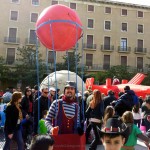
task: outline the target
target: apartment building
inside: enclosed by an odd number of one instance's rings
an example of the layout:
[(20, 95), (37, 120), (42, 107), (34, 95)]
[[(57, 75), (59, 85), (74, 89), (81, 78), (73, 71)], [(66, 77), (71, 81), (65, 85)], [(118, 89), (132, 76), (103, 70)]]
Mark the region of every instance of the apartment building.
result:
[[(0, 3), (1, 10), (0, 17), (0, 53), (6, 60), (6, 64), (10, 65), (14, 65), (17, 55), (17, 47), (26, 46), (35, 44), (36, 39), (35, 34), (35, 24), (37, 19), (39, 15), (43, 10), (45, 8), (51, 5), (58, 4), (62, 4), (67, 6), (77, 11), (83, 25), (83, 38), (78, 41), (77, 51), (81, 54), (83, 54), (83, 59), (84, 65), (88, 67), (88, 71), (92, 71), (107, 70), (112, 66), (121, 65), (129, 66), (135, 68), (139, 71), (147, 71), (148, 67), (150, 64), (150, 20), (150, 6), (144, 6), (140, 5), (130, 4), (119, 2), (114, 2), (106, 0), (48, 0), (1, 0)], [(39, 46), (39, 50), (42, 54), (43, 61), (46, 61), (47, 50), (40, 42)], [(48, 61), (51, 66), (53, 66), (54, 60), (53, 55), (53, 51), (49, 50), (48, 53)], [(62, 56), (66, 54), (66, 52), (56, 52), (56, 62), (62, 62)], [(69, 50), (69, 54), (73, 53), (73, 49)]]

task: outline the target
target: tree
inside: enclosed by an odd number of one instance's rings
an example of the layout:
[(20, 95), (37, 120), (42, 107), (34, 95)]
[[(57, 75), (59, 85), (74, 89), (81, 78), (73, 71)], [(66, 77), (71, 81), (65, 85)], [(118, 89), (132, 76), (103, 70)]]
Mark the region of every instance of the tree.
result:
[(94, 75), (96, 76), (93, 75), (95, 79), (95, 81), (99, 81), (100, 84), (104, 84), (106, 82), (106, 78), (110, 78), (112, 79), (115, 75), (119, 80), (120, 78), (120, 82), (122, 79), (126, 79), (129, 80), (137, 73), (133, 71), (134, 72), (130, 72), (129, 69), (129, 67), (125, 66), (121, 66), (123, 65), (119, 66), (114, 66), (109, 69), (110, 70), (105, 71), (101, 71), (96, 74)]
[[(36, 57), (36, 53), (35, 46), (30, 46), (26, 47), (21, 47), (23, 48), (18, 47), (18, 53), (17, 51), (18, 58), (17, 60), (15, 73), (19, 82), (20, 80), (24, 86), (30, 85), (31, 86), (35, 85), (36, 83), (37, 85), (37, 74)], [(40, 82), (43, 78), (43, 74), (46, 72), (46, 68), (43, 63), (41, 59), (41, 54), (38, 53), (39, 72), (39, 76)]]

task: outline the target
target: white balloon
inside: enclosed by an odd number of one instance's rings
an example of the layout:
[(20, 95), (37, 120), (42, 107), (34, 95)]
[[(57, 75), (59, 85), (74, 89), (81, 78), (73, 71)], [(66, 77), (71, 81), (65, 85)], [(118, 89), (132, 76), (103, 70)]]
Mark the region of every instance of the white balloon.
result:
[[(64, 88), (66, 84), (66, 81), (73, 81), (75, 82), (77, 83), (77, 89), (79, 91), (81, 91), (81, 93), (84, 92), (85, 88), (85, 85), (83, 81), (76, 73), (66, 70), (62, 70), (60, 71), (56, 71), (56, 75), (55, 76), (55, 72), (51, 73), (41, 82), (40, 86), (40, 90), (44, 88), (46, 88), (51, 89), (49, 88), (53, 87), (58, 89), (59, 88), (61, 93), (65, 92), (64, 91)], [(57, 88), (56, 85), (56, 81), (57, 83)], [(82, 82), (83, 84), (83, 88), (82, 87)], [(77, 82), (76, 81), (76, 77), (77, 78)], [(82, 89), (84, 90), (82, 92)]]

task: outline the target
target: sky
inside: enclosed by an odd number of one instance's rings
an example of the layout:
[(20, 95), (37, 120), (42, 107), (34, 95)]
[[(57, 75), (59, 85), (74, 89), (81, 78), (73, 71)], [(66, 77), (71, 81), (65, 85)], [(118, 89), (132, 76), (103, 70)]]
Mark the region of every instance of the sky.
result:
[(130, 3), (137, 4), (150, 6), (150, 0), (109, 0), (112, 1), (116, 1), (121, 2)]

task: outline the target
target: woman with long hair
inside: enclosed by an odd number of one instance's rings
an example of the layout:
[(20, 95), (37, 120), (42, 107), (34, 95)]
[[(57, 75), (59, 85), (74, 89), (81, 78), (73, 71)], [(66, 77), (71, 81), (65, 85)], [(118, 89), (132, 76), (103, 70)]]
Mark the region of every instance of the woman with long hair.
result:
[(89, 135), (91, 129), (93, 129), (93, 130), (95, 137), (90, 145), (89, 150), (96, 150), (98, 143), (99, 145), (100, 137), (98, 131), (97, 127), (98, 128), (101, 129), (103, 114), (104, 116), (104, 104), (102, 99), (101, 92), (97, 89), (96, 88), (93, 92), (93, 97), (89, 104), (89, 106), (87, 110), (86, 111), (86, 115), (88, 119), (89, 117), (89, 124), (86, 131), (86, 135), (87, 139)]
[(8, 150), (10, 149), (10, 145), (13, 137), (14, 138), (17, 140), (18, 150), (22, 150), (24, 149), (24, 145), (21, 131), (21, 124), (20, 124), (23, 118), (21, 109), (20, 104), (20, 103), (22, 99), (22, 93), (20, 92), (14, 92), (12, 96), (12, 98), (10, 102), (8, 104), (6, 108), (6, 119), (4, 128), (5, 136), (5, 140), (6, 140), (3, 150)]
[(114, 106), (107, 106), (104, 112), (104, 116), (103, 125), (105, 126), (108, 119), (113, 117), (115, 113), (115, 111), (113, 107)]

